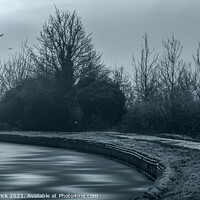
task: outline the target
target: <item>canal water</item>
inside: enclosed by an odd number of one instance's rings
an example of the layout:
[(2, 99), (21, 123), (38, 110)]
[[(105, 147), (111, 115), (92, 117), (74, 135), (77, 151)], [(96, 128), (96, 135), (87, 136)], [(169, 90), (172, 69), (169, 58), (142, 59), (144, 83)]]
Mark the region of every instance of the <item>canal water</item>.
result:
[(72, 199), (87, 199), (110, 200), (127, 200), (140, 194), (148, 189), (152, 184), (152, 182), (148, 180), (134, 169), (117, 162), (98, 156), (62, 149), (16, 144), (0, 143), (0, 199), (4, 199), (5, 195), (9, 199)]

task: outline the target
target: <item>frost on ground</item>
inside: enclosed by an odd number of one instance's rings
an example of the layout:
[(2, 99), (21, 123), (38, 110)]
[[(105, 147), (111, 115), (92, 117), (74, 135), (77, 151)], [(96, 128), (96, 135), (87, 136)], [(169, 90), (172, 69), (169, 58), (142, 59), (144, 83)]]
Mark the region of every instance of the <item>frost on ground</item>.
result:
[(39, 133), (31, 132), (10, 132), (10, 134), (15, 134), (35, 136), (56, 137), (75, 139), (80, 139), (85, 140), (96, 141), (104, 143), (110, 143), (118, 145), (122, 147), (132, 148), (136, 150), (160, 161), (165, 167), (162, 175), (157, 179), (152, 187), (145, 193), (140, 197), (136, 199), (146, 199), (183, 200), (200, 200), (200, 143), (190, 140), (190, 141), (174, 139), (164, 138), (159, 137), (133, 134), (129, 133), (125, 134), (112, 132), (102, 133), (102, 132), (66, 133), (45, 133), (37, 132)]

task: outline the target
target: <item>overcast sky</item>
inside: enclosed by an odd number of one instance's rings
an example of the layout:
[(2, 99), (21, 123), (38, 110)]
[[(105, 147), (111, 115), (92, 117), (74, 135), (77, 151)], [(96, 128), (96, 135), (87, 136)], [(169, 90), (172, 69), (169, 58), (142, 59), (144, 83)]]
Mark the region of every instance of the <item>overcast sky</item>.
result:
[[(93, 41), (97, 50), (102, 53), (103, 59), (108, 66), (122, 65), (130, 71), (131, 65), (131, 56), (134, 52), (137, 56), (140, 49), (143, 35), (146, 31), (148, 33), (150, 46), (156, 49), (158, 53), (162, 52), (161, 42), (163, 38), (169, 37), (173, 34), (182, 42), (184, 49), (182, 55), (184, 59), (192, 60), (192, 56), (195, 52), (197, 45), (200, 40), (200, 0), (0, 0), (0, 33), (6, 34), (0, 40), (0, 58), (6, 58), (12, 52), (18, 51), (20, 42), (24, 40), (28, 39), (30, 45), (36, 41), (35, 39), (41, 29), (42, 25), (50, 14), (54, 13), (54, 4), (63, 11), (72, 11), (76, 10), (79, 16), (81, 16), (86, 32), (92, 34)], [(8, 50), (11, 46), (14, 50)]]

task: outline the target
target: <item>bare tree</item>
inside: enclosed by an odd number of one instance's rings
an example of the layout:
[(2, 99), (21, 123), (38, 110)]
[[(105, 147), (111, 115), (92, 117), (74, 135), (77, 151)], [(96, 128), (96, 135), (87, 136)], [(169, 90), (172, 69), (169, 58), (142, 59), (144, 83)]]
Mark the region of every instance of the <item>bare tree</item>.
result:
[(104, 65), (101, 61), (101, 55), (96, 52), (92, 43), (91, 35), (86, 35), (81, 20), (77, 15), (76, 12), (71, 13), (67, 12), (61, 12), (56, 8), (55, 12), (55, 16), (50, 15), (49, 20), (45, 23), (38, 39), (39, 43), (34, 50), (32, 48), (31, 52), (32, 58), (37, 68), (37, 73), (40, 73), (56, 77), (58, 79), (64, 81), (66, 85), (70, 88), (83, 76), (87, 75), (93, 71), (100, 71)]
[(11, 55), (7, 61), (5, 61), (1, 64), (0, 81), (0, 86), (1, 96), (7, 91), (11, 89), (16, 87), (18, 85), (25, 79), (31, 76), (33, 76), (34, 72), (33, 74), (34, 71), (31, 64), (31, 60), (28, 48), (27, 47), (27, 41), (23, 43), (21, 43), (21, 51), (22, 52)]
[(181, 89), (180, 85), (181, 81), (185, 74), (189, 65), (184, 62), (180, 57), (182, 52), (183, 47), (180, 42), (179, 40), (175, 39), (175, 38), (172, 34), (172, 37), (167, 39), (168, 40), (163, 40), (163, 45), (164, 49), (160, 64), (160, 77), (162, 82), (163, 90), (165, 93), (165, 97), (170, 101), (168, 102), (172, 108), (173, 111), (174, 109), (175, 103), (178, 96)]
[(199, 42), (198, 47), (196, 51), (196, 55), (193, 55), (193, 58), (195, 62), (196, 66), (194, 75), (195, 77), (194, 85), (196, 94), (199, 99), (200, 97), (200, 44)]
[(126, 71), (125, 73), (124, 67), (116, 67), (114, 71), (112, 71), (112, 77), (115, 84), (118, 85), (119, 88), (123, 93), (125, 95), (127, 107), (128, 107), (132, 104), (133, 100), (133, 89), (131, 81), (130, 76)]
[(185, 68), (183, 72), (180, 81), (179, 79), (180, 90), (178, 96), (179, 94), (179, 100), (185, 105), (189, 105), (194, 102), (196, 94), (195, 95), (196, 91), (196, 74), (192, 71), (190, 63), (189, 65), (188, 63), (187, 68)]
[(135, 73), (134, 79), (134, 83), (135, 89), (137, 93), (138, 100), (144, 102), (142, 103), (146, 103), (156, 95), (157, 90), (158, 86), (157, 77), (157, 73), (156, 71), (158, 67), (158, 54), (154, 53), (154, 50), (150, 50), (148, 42), (148, 37), (146, 33), (143, 38), (144, 39), (144, 43), (142, 46), (140, 54), (140, 60), (136, 61), (133, 55), (132, 57), (132, 61), (134, 69), (134, 75)]
[(163, 40), (163, 45), (164, 49), (161, 60), (160, 65), (160, 75), (162, 90), (162, 97), (163, 112), (168, 122), (171, 131), (176, 131), (178, 126), (177, 120), (180, 120), (180, 115), (183, 114), (183, 110), (186, 111), (186, 107), (189, 108), (190, 104), (192, 88), (192, 78), (190, 68), (190, 64), (186, 63), (181, 59), (181, 55), (183, 47), (180, 41), (178, 40), (172, 35), (172, 37), (167, 39), (168, 40)]

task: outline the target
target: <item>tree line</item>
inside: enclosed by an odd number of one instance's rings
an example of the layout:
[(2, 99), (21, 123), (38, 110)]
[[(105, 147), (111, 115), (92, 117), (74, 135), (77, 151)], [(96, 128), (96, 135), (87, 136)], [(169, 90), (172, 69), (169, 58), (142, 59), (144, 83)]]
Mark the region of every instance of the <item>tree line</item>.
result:
[(97, 52), (92, 41), (91, 34), (86, 34), (81, 19), (76, 12), (62, 12), (56, 8), (54, 15), (50, 15), (48, 20), (44, 24), (37, 39), (37, 43), (30, 48), (25, 41), (21, 46), (21, 52), (11, 56), (7, 61), (1, 62), (0, 75), (0, 129), (47, 131), (74, 131), (97, 130), (112, 130), (142, 132), (168, 132), (194, 134), (198, 132), (200, 125), (200, 43), (195, 55), (193, 57), (195, 64), (185, 62), (181, 57), (183, 47), (180, 41), (173, 36), (167, 39), (162, 41), (163, 47), (163, 51), (160, 55), (150, 48), (147, 33), (143, 37), (143, 43), (140, 52), (140, 57), (136, 59), (133, 54), (132, 58), (133, 74), (128, 74), (122, 67), (112, 70), (107, 67), (102, 60), (101, 54)]
[(200, 73), (200, 58), (199, 60), (200, 44), (198, 46), (196, 54), (193, 56), (194, 64), (184, 61), (181, 57), (181, 55), (183, 48), (180, 41), (173, 36), (162, 41), (163, 50), (160, 56), (149, 48), (147, 33), (143, 38), (143, 43), (140, 54), (140, 58), (136, 61), (133, 55), (132, 61), (133, 60), (134, 73), (133, 84), (134, 92), (134, 100), (128, 112), (125, 123), (128, 130), (144, 132), (165, 132), (191, 134), (197, 134), (200, 127), (200, 103), (199, 99)]
[(38, 42), (32, 47), (28, 47), (27, 42), (23, 43), (21, 52), (13, 56), (7, 61), (2, 63), (0, 79), (1, 92), (0, 113), (0, 117), (1, 129), (13, 129), (43, 131), (75, 131), (105, 129), (115, 125), (120, 122), (125, 111), (125, 97), (114, 75), (105, 65), (102, 61), (101, 56), (95, 49), (90, 34), (86, 34), (81, 19), (76, 12), (61, 12), (56, 7), (55, 14), (50, 16), (43, 26), (39, 36), (37, 37)]

